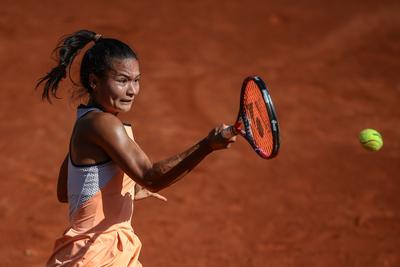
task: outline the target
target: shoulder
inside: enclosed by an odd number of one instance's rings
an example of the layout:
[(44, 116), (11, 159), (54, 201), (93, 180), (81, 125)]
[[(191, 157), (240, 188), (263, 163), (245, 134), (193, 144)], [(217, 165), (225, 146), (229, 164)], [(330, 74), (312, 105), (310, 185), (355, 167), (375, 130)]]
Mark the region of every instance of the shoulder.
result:
[(114, 138), (118, 137), (122, 135), (126, 135), (124, 126), (120, 119), (114, 115), (110, 113), (104, 112), (92, 112), (83, 118), (82, 123), (82, 127), (85, 128), (85, 132), (90, 135), (91, 139), (95, 138), (96, 139)]
[(110, 113), (104, 112), (92, 112), (86, 116), (85, 120), (85, 124), (86, 124), (90, 127), (98, 128), (107, 127), (117, 126), (119, 127), (123, 126), (123, 125), (120, 119), (116, 116)]

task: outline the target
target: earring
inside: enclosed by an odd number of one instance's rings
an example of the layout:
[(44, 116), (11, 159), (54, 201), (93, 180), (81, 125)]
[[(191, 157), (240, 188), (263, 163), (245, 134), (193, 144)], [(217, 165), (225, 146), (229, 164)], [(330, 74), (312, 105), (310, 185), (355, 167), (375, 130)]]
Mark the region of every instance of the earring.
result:
[(96, 88), (96, 84), (93, 83), (90, 85), (92, 89), (95, 89)]

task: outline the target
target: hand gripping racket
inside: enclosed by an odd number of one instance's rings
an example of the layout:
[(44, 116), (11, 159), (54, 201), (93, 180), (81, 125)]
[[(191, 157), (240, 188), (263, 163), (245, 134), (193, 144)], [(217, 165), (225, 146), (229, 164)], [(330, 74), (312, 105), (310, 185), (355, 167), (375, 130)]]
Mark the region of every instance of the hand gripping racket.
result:
[(268, 90), (263, 80), (257, 76), (250, 76), (245, 79), (241, 89), (240, 102), (240, 106), (237, 118), (235, 124), (225, 129), (221, 132), (222, 136), (227, 139), (239, 134), (245, 138), (259, 156), (265, 159), (269, 159), (275, 157), (279, 151), (280, 143), (279, 126), (272, 100)]

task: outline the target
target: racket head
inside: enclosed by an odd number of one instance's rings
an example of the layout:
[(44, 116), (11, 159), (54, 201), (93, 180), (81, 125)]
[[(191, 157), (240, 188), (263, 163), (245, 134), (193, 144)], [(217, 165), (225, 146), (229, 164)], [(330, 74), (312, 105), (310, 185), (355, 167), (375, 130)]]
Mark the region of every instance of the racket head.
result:
[(280, 142), (279, 125), (274, 106), (268, 89), (264, 81), (258, 76), (249, 76), (244, 81), (241, 90), (240, 103), (240, 107), (237, 119), (234, 126), (237, 132), (242, 135), (257, 153), (260, 156), (265, 159), (269, 159), (275, 157), (278, 153), (280, 146)]

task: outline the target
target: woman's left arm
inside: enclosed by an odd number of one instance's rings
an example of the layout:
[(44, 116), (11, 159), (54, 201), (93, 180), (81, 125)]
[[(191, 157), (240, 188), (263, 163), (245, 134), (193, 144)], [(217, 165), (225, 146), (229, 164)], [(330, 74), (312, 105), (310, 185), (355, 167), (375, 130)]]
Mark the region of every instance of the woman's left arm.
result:
[(144, 199), (142, 198), (152, 197), (156, 198), (160, 200), (167, 201), (167, 199), (163, 196), (157, 193), (154, 193), (139, 185), (140, 184), (135, 184), (135, 195), (134, 199), (137, 200)]
[(68, 194), (67, 187), (68, 167), (68, 154), (67, 154), (60, 168), (57, 185), (57, 197), (59, 201), (60, 202), (64, 203), (68, 203)]

